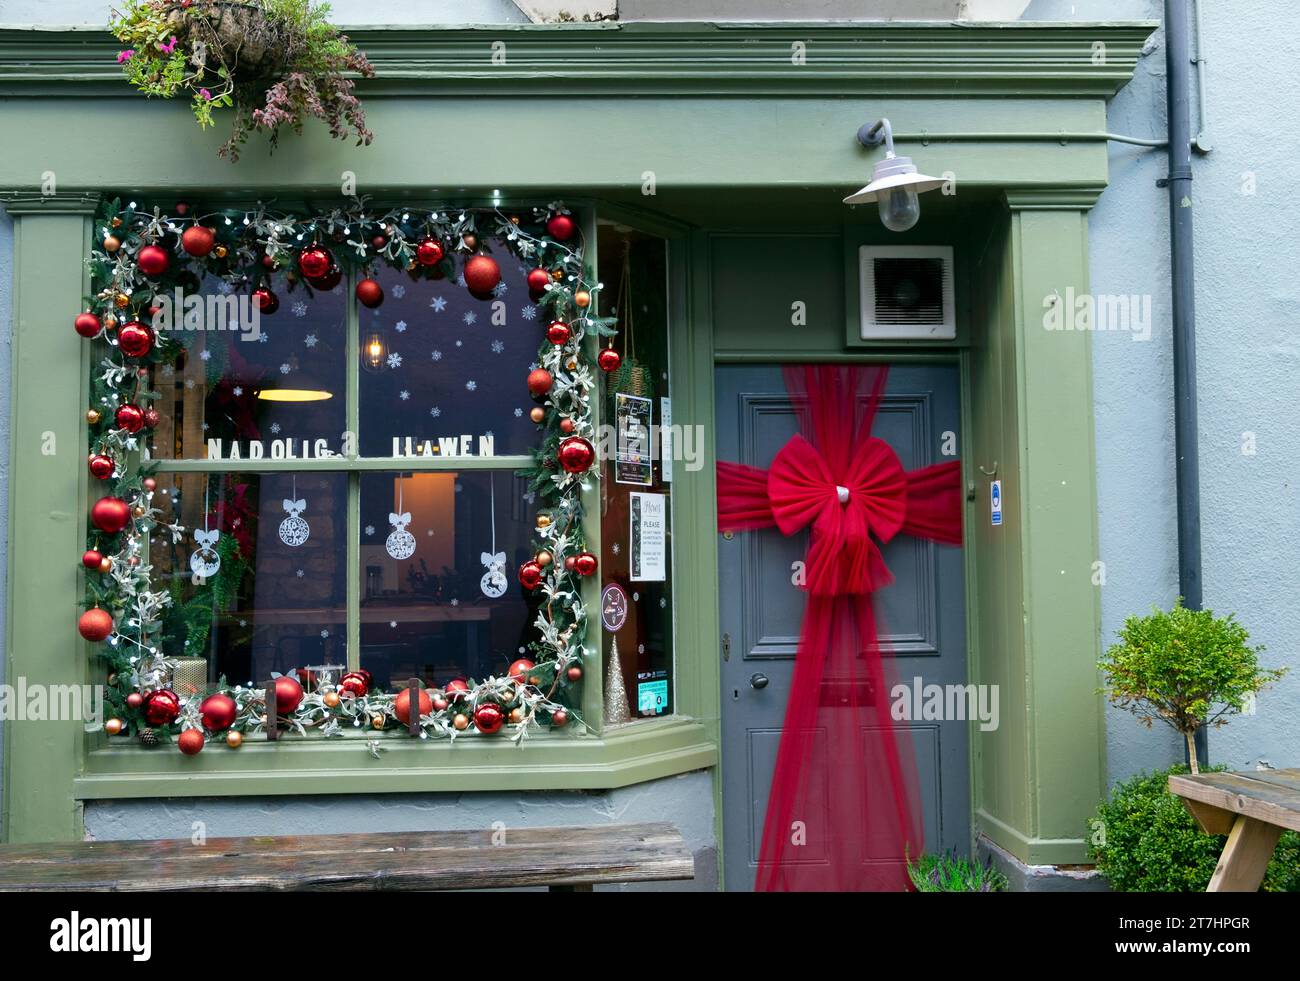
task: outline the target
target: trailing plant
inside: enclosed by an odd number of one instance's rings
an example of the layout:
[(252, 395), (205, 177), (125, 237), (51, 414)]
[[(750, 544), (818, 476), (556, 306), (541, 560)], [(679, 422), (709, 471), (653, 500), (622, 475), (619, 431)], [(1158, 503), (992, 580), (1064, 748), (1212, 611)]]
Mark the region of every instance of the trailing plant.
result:
[(914, 863), (908, 859), (908, 875), (917, 892), (990, 892), (1007, 891), (1009, 884), (1005, 875), (993, 868), (990, 861), (983, 866), (953, 852), (936, 855), (923, 855)]
[(110, 28), (124, 46), (117, 59), (130, 83), (148, 96), (189, 98), (196, 121), (205, 128), (214, 124), (214, 113), (225, 108), (234, 111), (231, 136), (218, 152), (236, 161), (240, 147), (254, 130), (266, 133), (273, 149), (283, 126), (301, 134), (304, 119), (315, 116), (325, 122), (333, 137), (343, 139), (355, 132), (359, 145), (371, 143), (374, 134), (366, 127), (363, 107), (354, 94), (353, 74), (371, 78), (375, 72), (365, 56), (328, 22), (329, 5), (313, 5), (310, 0), (129, 0), (124, 10), (113, 12)]
[[(1206, 890), (1222, 851), (1226, 838), (1203, 833), (1180, 799), (1168, 791), (1168, 776), (1190, 772), (1181, 763), (1166, 770), (1136, 776), (1114, 788), (1108, 800), (1102, 802), (1089, 833), (1090, 854), (1114, 891), (1129, 892), (1193, 892)], [(1267, 891), (1300, 891), (1300, 835), (1288, 831), (1282, 836), (1266, 873), (1263, 888)], [(1226, 767), (1214, 766), (1207, 771), (1223, 771)]]
[(1169, 612), (1154, 609), (1148, 617), (1130, 616), (1119, 633), (1119, 639), (1098, 664), (1105, 677), (1104, 692), (1112, 703), (1131, 712), (1148, 728), (1158, 719), (1184, 736), (1192, 774), (1200, 771), (1193, 736), (1202, 725), (1223, 726), (1231, 715), (1244, 711), (1258, 693), (1281, 678), (1287, 669), (1262, 669), (1257, 657), (1265, 648), (1248, 646), (1249, 634), (1231, 615), (1219, 619), (1209, 610), (1192, 611), (1183, 607), (1180, 600)]

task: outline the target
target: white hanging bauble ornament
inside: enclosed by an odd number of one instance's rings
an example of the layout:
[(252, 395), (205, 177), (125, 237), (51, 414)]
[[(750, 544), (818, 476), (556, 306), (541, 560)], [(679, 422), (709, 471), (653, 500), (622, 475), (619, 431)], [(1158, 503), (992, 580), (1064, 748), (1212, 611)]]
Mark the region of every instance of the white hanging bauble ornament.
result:
[(194, 533), (195, 542), (198, 547), (192, 554), (190, 560), (190, 567), (195, 576), (205, 579), (215, 576), (219, 570), (221, 565), (220, 556), (215, 547), (219, 536), (219, 531), (215, 529), (209, 531), (196, 529)]
[(306, 507), (305, 499), (292, 500), (284, 498), (283, 506), (288, 515), (279, 525), (279, 537), (285, 545), (292, 547), (298, 547), (302, 545), (309, 539), (310, 529), (306, 520), (301, 517), (301, 513)]
[(487, 570), (481, 578), (480, 584), (483, 594), (490, 598), (498, 598), (504, 594), (508, 586), (508, 582), (505, 572), (506, 553), (502, 552), (494, 553), (482, 552), (481, 561), (485, 566)]
[(393, 530), (386, 539), (385, 546), (387, 553), (396, 560), (404, 560), (410, 558), (416, 550), (416, 541), (414, 537), (407, 529), (411, 519), (411, 515), (408, 511), (401, 513), (390, 513), (390, 522), (393, 526)]

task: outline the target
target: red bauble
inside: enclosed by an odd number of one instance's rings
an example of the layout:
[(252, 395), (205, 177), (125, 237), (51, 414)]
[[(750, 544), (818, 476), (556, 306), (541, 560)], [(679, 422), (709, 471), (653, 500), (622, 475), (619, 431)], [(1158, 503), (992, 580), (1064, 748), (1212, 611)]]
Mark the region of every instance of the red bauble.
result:
[(154, 346), (155, 342), (154, 330), (145, 324), (138, 321), (130, 321), (120, 327), (118, 334), (118, 345), (124, 355), (134, 358), (141, 358), (147, 356)]
[[(410, 721), (410, 689), (404, 689), (397, 694), (394, 703), (394, 714), (402, 724), (407, 725)], [(418, 700), (419, 714), (423, 716), (431, 714), (433, 710), (433, 700), (426, 690), (419, 688)]]
[(157, 245), (147, 245), (140, 249), (137, 255), (137, 266), (144, 275), (151, 277), (157, 277), (168, 269), (170, 262), (169, 252)]
[(571, 555), (565, 558), (564, 563), (565, 570), (574, 571), (576, 568), (576, 557)]
[(551, 721), (552, 726), (557, 727), (562, 727), (567, 724), (568, 718), (568, 713), (563, 709), (558, 709), (552, 714)]
[(279, 299), (273, 291), (266, 287), (260, 287), (252, 292), (252, 300), (262, 314), (269, 315), (273, 314), (279, 309)]
[(157, 689), (144, 697), (143, 709), (146, 720), (150, 725), (157, 726), (169, 725), (180, 715), (180, 699), (171, 689)]
[(103, 480), (110, 478), (113, 474), (115, 467), (114, 461), (108, 456), (101, 454), (94, 454), (89, 459), (88, 463), (90, 472), (96, 479)]
[(487, 255), (474, 255), (465, 262), (463, 273), (466, 285), (471, 291), (485, 294), (490, 293), (499, 284), (501, 276), (500, 269), (496, 261)]
[(464, 679), (456, 678), (448, 682), (444, 688), (446, 694), (454, 701), (458, 700), (468, 693), (470, 689), (468, 683)]
[(112, 633), (114, 626), (112, 618), (108, 612), (96, 607), (84, 612), (80, 617), (78, 623), (78, 630), (82, 637), (91, 642), (99, 642), (104, 640)]
[(566, 674), (567, 677), (570, 682), (578, 682), (582, 677), (583, 673), (581, 667), (575, 665), (568, 668)]
[(600, 368), (607, 372), (612, 372), (618, 369), (621, 363), (621, 356), (612, 348), (604, 348), (598, 353), (597, 362)]
[(491, 703), (485, 703), (478, 706), (474, 712), (474, 723), (479, 732), (486, 735), (496, 734), (505, 723), (505, 714), (499, 706)]
[(543, 368), (537, 368), (530, 372), (527, 378), (527, 386), (532, 395), (539, 396), (546, 394), (550, 389), (554, 380), (550, 372)]
[(383, 289), (377, 281), (371, 278), (359, 280), (354, 290), (358, 301), (367, 307), (372, 308), (378, 307), (383, 301), (384, 297)]
[(109, 534), (115, 534), (125, 528), (130, 521), (131, 513), (130, 508), (126, 501), (115, 497), (104, 497), (94, 503), (91, 512), (91, 520), (93, 525), (102, 532)]
[(551, 281), (551, 277), (548, 270), (541, 268), (535, 268), (527, 273), (527, 285), (530, 291), (537, 294), (544, 292), (545, 288)]
[(589, 576), (595, 573), (598, 567), (598, 559), (592, 552), (584, 551), (574, 557), (574, 569), (580, 576)]
[(339, 693), (347, 693), (357, 697), (363, 697), (368, 693), (372, 679), (371, 673), (363, 669), (349, 672), (343, 675), (339, 684)]
[(133, 403), (125, 403), (116, 410), (115, 421), (117, 428), (123, 429), (132, 434), (139, 432), (144, 425), (144, 414), (142, 409)]
[(215, 233), (212, 229), (202, 226), (197, 225), (187, 228), (181, 235), (181, 245), (184, 251), (193, 257), (205, 257), (214, 249), (216, 240)]
[(203, 700), (200, 706), (200, 713), (204, 727), (210, 731), (215, 731), (227, 729), (234, 723), (237, 713), (237, 705), (234, 699), (225, 693), (214, 694)]
[(525, 589), (530, 590), (536, 589), (541, 584), (543, 577), (542, 567), (535, 561), (531, 560), (522, 564), (518, 572), (518, 580)]
[(126, 702), (127, 706), (134, 710), (140, 709), (144, 701), (144, 695), (137, 691), (134, 691), (127, 695)]
[(510, 666), (508, 672), (508, 676), (513, 680), (519, 683), (525, 683), (528, 672), (532, 670), (535, 666), (534, 662), (524, 657), (513, 662)]
[(98, 335), (102, 327), (99, 317), (89, 312), (83, 312), (74, 319), (74, 328), (77, 334), (84, 338), (93, 338)]
[(261, 258), (261, 263), (265, 268), (274, 269), (276, 264), (275, 259), (269, 254), (264, 254)]
[(156, 428), (161, 420), (161, 416), (157, 409), (151, 407), (144, 410), (142, 416), (144, 425), (150, 428)]
[(192, 756), (197, 754), (203, 749), (205, 740), (202, 731), (192, 728), (179, 733), (177, 744), (181, 754)]
[(547, 339), (553, 344), (557, 346), (561, 346), (568, 342), (572, 334), (568, 325), (560, 321), (554, 321), (549, 326), (547, 330)]
[(83, 555), (82, 563), (85, 568), (91, 570), (96, 570), (99, 568), (103, 558), (102, 554), (97, 549), (92, 549), (86, 551)]
[(578, 436), (569, 436), (560, 442), (557, 453), (558, 460), (562, 468), (569, 473), (581, 473), (589, 469), (595, 459), (595, 450), (591, 443), (585, 438)]
[(417, 244), (415, 251), (417, 262), (423, 266), (432, 266), (442, 261), (445, 255), (445, 250), (442, 243), (431, 237), (426, 237)]
[(304, 692), (301, 684), (293, 678), (288, 676), (281, 676), (276, 678), (274, 684), (277, 712), (280, 717), (288, 716), (296, 710), (303, 700)]
[(299, 253), (298, 262), (298, 267), (304, 276), (311, 280), (325, 277), (331, 270), (333, 266), (333, 261), (329, 252), (318, 246), (313, 246)]
[(576, 425), (572, 418), (566, 417), (561, 419), (559, 426), (561, 430), (566, 433), (572, 433), (576, 429)]
[(317, 289), (323, 291), (329, 291), (334, 289), (341, 282), (342, 272), (338, 266), (331, 266), (323, 276), (309, 279), (310, 284)]
[(546, 226), (548, 234), (557, 241), (566, 241), (571, 238), (576, 230), (576, 224), (568, 214), (556, 214), (549, 219)]
[(383, 235), (375, 235), (372, 239), (372, 247), (377, 250), (381, 250), (387, 245), (387, 238)]

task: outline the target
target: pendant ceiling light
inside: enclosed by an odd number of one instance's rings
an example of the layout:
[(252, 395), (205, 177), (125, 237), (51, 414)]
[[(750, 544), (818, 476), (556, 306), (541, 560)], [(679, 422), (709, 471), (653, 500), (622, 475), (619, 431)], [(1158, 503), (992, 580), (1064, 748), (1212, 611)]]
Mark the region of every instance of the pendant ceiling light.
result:
[(858, 132), (858, 141), (864, 146), (876, 146), (883, 142), (886, 146), (886, 157), (875, 165), (871, 183), (844, 199), (845, 204), (859, 204), (877, 202), (882, 223), (891, 231), (902, 232), (915, 226), (920, 215), (919, 193), (940, 187), (945, 180), (918, 173), (910, 157), (895, 155), (891, 126), (888, 119), (881, 119), (874, 123), (863, 126)]

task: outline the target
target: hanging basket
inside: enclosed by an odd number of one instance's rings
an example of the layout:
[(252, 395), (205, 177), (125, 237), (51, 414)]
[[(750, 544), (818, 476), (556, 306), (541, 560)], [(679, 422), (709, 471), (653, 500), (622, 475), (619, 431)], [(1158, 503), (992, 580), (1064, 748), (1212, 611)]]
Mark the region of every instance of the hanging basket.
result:
[(616, 393), (644, 397), (652, 397), (655, 390), (653, 375), (649, 366), (637, 360), (635, 353), (635, 338), (633, 318), (630, 255), (625, 249), (620, 282), (617, 315), (623, 331), (626, 353), (617, 369), (611, 374), (607, 388), (612, 405)]
[(287, 32), (268, 16), (258, 0), (200, 0), (187, 7), (175, 2), (167, 8), (167, 23), (190, 51), (205, 53), (191, 58), (194, 63), (215, 69), (224, 65), (234, 79), (241, 82), (276, 76), (288, 63)]

